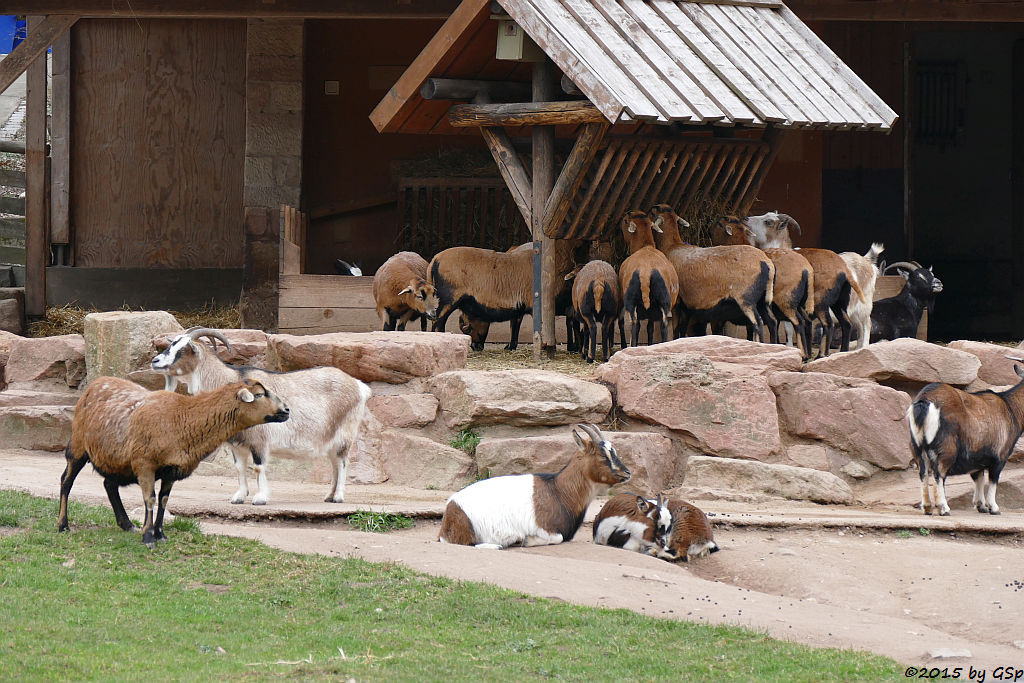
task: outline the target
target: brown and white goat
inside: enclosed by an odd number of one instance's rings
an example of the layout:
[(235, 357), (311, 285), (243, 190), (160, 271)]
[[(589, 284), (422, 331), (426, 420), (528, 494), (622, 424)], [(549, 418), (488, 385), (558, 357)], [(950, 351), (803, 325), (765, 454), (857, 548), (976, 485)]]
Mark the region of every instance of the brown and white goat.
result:
[(854, 280), (859, 286), (863, 294), (863, 300), (852, 296), (847, 309), (847, 315), (853, 328), (857, 330), (858, 338), (857, 348), (863, 348), (870, 344), (871, 324), (871, 316), (875, 286), (879, 271), (877, 264), (878, 256), (885, 250), (882, 243), (874, 242), (866, 253), (862, 255), (855, 252), (843, 252), (839, 254), (846, 264)]
[[(65, 450), (66, 467), (61, 479), (58, 531), (68, 531), (68, 497), (77, 475), (88, 461), (103, 478), (105, 488), (119, 528), (127, 531), (135, 528), (126, 513), (119, 494), (119, 487), (137, 483), (142, 490), (145, 512), (141, 541), (151, 548), (163, 537), (163, 519), (169, 494), (174, 483), (191, 475), (201, 460), (234, 434), (253, 425), (286, 421), (290, 415), (287, 405), (258, 381), (246, 380), (194, 395), (184, 395), (166, 391), (151, 392), (130, 381), (114, 377), (99, 377), (93, 381), (78, 400), (72, 424), (71, 438)], [(153, 517), (157, 500), (154, 489), (157, 478), (161, 481), (158, 509)]]
[(671, 527), (660, 539), (660, 546), (649, 554), (671, 561), (680, 560), (687, 562), (691, 559), (702, 557), (720, 550), (714, 539), (712, 526), (703, 511), (688, 502), (678, 499), (669, 499), (666, 504), (671, 516)]
[(605, 503), (595, 518), (593, 525), (593, 543), (616, 547), (638, 552), (651, 554), (658, 549), (658, 540), (669, 533), (672, 520), (668, 507), (660, 494), (656, 500), (650, 500), (636, 494), (625, 493), (614, 496)]
[(427, 261), (417, 253), (410, 251), (401, 251), (389, 257), (376, 272), (373, 279), (372, 290), (378, 316), (383, 321), (383, 331), (397, 330), (404, 331), (407, 323), (419, 317), (421, 330), (426, 330), (427, 319), (433, 320), (437, 315), (438, 300), (433, 287), (427, 280)]
[[(662, 230), (654, 225), (644, 211), (633, 210), (626, 213), (621, 221), (621, 228), (630, 253), (620, 266), (618, 273), (623, 302), (623, 317), (628, 316), (631, 324), (631, 346), (637, 346), (639, 338), (639, 319), (648, 319), (648, 343), (653, 343), (653, 330), (655, 322), (659, 324), (662, 342), (669, 340), (669, 319), (677, 303), (679, 292), (678, 276), (675, 269), (665, 255), (655, 247), (654, 233)], [(627, 345), (623, 339), (623, 349)]]
[[(999, 477), (1014, 446), (1024, 430), (1024, 368), (1015, 361), (1014, 370), (1023, 380), (1005, 391), (967, 392), (944, 383), (933, 383), (926, 386), (918, 393), (907, 412), (913, 452), (917, 460), (921, 482), (922, 510), (931, 515), (934, 506), (943, 517), (951, 513), (945, 494), (945, 481), (948, 475), (970, 474), (975, 484), (972, 501), (979, 513), (1001, 514), (995, 498)], [(929, 495), (929, 486), (934, 487), (934, 498)], [(1022, 358), (1006, 356), (1012, 360), (1024, 362)]]
[(798, 234), (802, 234), (800, 226), (792, 217), (787, 214), (775, 212), (770, 212), (757, 216), (748, 216), (742, 221), (750, 244), (762, 249), (773, 248), (793, 249), (793, 245), (789, 231), (790, 226), (795, 228)]
[(594, 362), (596, 354), (597, 332), (599, 321), (601, 326), (603, 355), (602, 360), (607, 361), (614, 341), (614, 325), (617, 320), (620, 327), (620, 340), (624, 338), (623, 322), (620, 313), (622, 305), (622, 298), (617, 273), (609, 263), (601, 260), (594, 260), (585, 265), (575, 276), (572, 288), (572, 301), (575, 317), (580, 325), (580, 354), (589, 362)]
[(675, 269), (679, 282), (677, 335), (697, 331), (704, 332), (708, 323), (737, 322), (746, 326), (750, 337), (756, 334), (759, 341), (764, 341), (763, 325), (768, 326), (771, 342), (777, 342), (777, 326), (769, 310), (773, 299), (775, 265), (761, 250), (748, 245), (717, 246), (704, 248), (684, 243), (680, 236), (679, 225), (688, 226), (667, 203), (651, 207), (648, 215), (657, 231), (655, 238), (658, 249), (665, 254)]
[[(450, 497), (442, 519), (439, 540), (448, 543), (498, 549), (516, 545), (527, 546), (556, 544), (571, 540), (581, 525), (587, 508), (594, 499), (597, 485), (613, 485), (628, 480), (631, 474), (619, 459), (612, 444), (605, 440), (597, 427), (591, 424), (579, 424), (573, 429), (573, 436), (579, 449), (562, 470), (554, 474), (529, 474), (500, 476), (475, 482)], [(580, 428), (588, 437), (585, 442), (575, 429)]]

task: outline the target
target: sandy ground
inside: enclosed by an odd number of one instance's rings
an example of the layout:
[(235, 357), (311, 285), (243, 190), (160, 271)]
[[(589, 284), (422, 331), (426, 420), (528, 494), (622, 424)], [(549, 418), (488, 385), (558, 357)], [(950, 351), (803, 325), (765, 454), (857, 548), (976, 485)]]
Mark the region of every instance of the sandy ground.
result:
[[(273, 501), (266, 507), (227, 504), (236, 482), (230, 477), (197, 475), (176, 485), (169, 506), (176, 513), (202, 516), (206, 532), (253, 538), (288, 551), (398, 562), (427, 573), (496, 584), (531, 594), (591, 606), (629, 609), (656, 617), (741, 625), (808, 645), (870, 650), (918, 667), (972, 667), (992, 673), (998, 667), (1024, 667), (1024, 513), (1018, 507), (996, 517), (959, 509), (949, 518), (927, 517), (910, 507), (917, 490), (912, 477), (893, 478), (887, 492), (877, 486), (866, 492), (859, 506), (821, 506), (780, 501), (753, 505), (711, 500), (695, 501), (712, 517), (721, 551), (701, 561), (679, 565), (591, 543), (590, 520), (602, 501), (592, 505), (585, 525), (573, 541), (558, 546), (492, 551), (437, 543), (438, 517), (448, 493), (387, 486), (349, 486), (345, 505), (319, 503), (323, 486), (273, 480)], [(62, 455), (0, 449), (0, 486), (57, 498)], [(368, 508), (417, 516), (415, 528), (383, 535), (354, 532), (339, 517), (345, 513)], [(99, 477), (87, 467), (77, 481), (71, 499), (86, 502), (106, 502)], [(137, 505), (138, 488), (129, 487), (122, 493), (129, 511)]]

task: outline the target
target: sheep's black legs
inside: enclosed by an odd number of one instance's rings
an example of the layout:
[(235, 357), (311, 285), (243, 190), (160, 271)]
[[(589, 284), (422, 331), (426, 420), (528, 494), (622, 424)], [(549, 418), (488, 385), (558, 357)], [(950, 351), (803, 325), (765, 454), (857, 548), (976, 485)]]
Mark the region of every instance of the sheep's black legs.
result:
[(61, 478), (60, 501), (58, 524), (58, 531), (65, 531), (69, 530), (68, 516), (68, 498), (70, 491), (77, 476), (88, 460), (87, 453), (75, 459), (70, 454), (70, 443), (65, 452), (65, 456), (67, 460), (66, 468)]
[(157, 541), (165, 539), (163, 528), (163, 521), (167, 503), (174, 480), (170, 479), (163, 479), (161, 482), (161, 487), (159, 496), (158, 507), (154, 524), (154, 537)]
[[(589, 354), (586, 361), (591, 363), (595, 361), (597, 340), (597, 325), (596, 318), (591, 318), (588, 322), (587, 328), (588, 330), (588, 338)], [(605, 340), (605, 352), (607, 356), (607, 340)]]
[(105, 478), (103, 484), (116, 519), (117, 524), (122, 530), (129, 531), (133, 531), (135, 527), (128, 517), (119, 494), (120, 485), (114, 479)]

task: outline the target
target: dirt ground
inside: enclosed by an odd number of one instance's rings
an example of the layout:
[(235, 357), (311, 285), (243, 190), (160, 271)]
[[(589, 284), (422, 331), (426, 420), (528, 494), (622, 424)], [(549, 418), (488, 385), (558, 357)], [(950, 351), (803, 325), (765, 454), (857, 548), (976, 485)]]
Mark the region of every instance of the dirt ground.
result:
[[(176, 485), (169, 507), (180, 514), (201, 516), (206, 532), (253, 538), (288, 551), (398, 562), (427, 573), (496, 584), (531, 594), (585, 605), (629, 609), (656, 617), (741, 625), (808, 645), (870, 650), (918, 667), (969, 667), (994, 673), (997, 667), (1024, 667), (1024, 510), (1008, 507), (998, 518), (959, 508), (948, 518), (927, 517), (910, 507), (918, 491), (913, 476), (893, 478), (887, 489), (866, 490), (859, 506), (825, 506), (779, 501), (754, 504), (695, 499), (714, 521), (720, 552), (690, 564), (675, 564), (591, 543), (590, 521), (603, 500), (596, 501), (575, 540), (558, 546), (492, 551), (437, 543), (438, 519), (447, 493), (386, 486), (349, 486), (345, 505), (321, 504), (322, 486), (275, 480), (271, 505), (259, 507), (226, 503), (236, 484), (232, 478), (197, 475)], [(0, 449), (0, 486), (56, 498), (64, 459), (59, 455)], [(359, 509), (388, 510), (418, 517), (415, 528), (382, 535), (353, 531), (338, 516)], [(71, 499), (105, 504), (100, 478), (87, 467), (76, 483)], [(129, 511), (135, 506), (139, 489), (131, 486), (122, 493)], [(967, 490), (970, 480), (952, 487), (954, 496)]]

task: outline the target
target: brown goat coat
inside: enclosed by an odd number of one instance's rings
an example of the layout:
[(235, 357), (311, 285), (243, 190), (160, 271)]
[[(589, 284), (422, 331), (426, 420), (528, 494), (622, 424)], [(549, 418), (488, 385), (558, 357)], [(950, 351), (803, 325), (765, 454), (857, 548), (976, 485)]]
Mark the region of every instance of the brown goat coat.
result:
[[(581, 349), (583, 356), (592, 361), (595, 355), (597, 322), (602, 322), (603, 343), (606, 360), (610, 349), (614, 321), (618, 318), (622, 307), (622, 296), (616, 271), (608, 262), (593, 259), (577, 272), (572, 287), (572, 304), (576, 318), (584, 329), (581, 336)], [(605, 293), (610, 293), (614, 304), (611, 310), (603, 309)], [(594, 311), (586, 311), (589, 294), (592, 299)], [(582, 343), (584, 339), (588, 342), (584, 348)]]
[(653, 544), (655, 539), (656, 521), (639, 509), (637, 495), (630, 493), (622, 493), (614, 496), (605, 503), (594, 519), (593, 526), (595, 538), (602, 521), (614, 517), (622, 517), (631, 522), (635, 522), (644, 525), (644, 531), (641, 537), (643, 541)]
[(673, 520), (673, 528), (671, 537), (666, 545), (675, 551), (678, 559), (686, 561), (690, 560), (689, 549), (695, 544), (701, 544), (714, 543), (713, 529), (705, 514), (698, 508), (690, 503), (680, 499), (669, 499), (667, 505)]
[[(372, 290), (378, 316), (382, 321), (385, 329), (403, 328), (407, 322), (417, 315), (424, 316), (431, 308), (436, 310), (437, 300), (433, 286), (429, 284), (427, 276), (428, 263), (423, 257), (413, 251), (401, 251), (389, 257), (374, 274)], [(415, 292), (419, 292), (424, 296), (424, 300), (418, 299)], [(414, 291), (402, 293), (408, 287)], [(390, 313), (391, 321), (385, 316)]]
[(740, 245), (749, 245), (750, 243), (746, 234), (743, 220), (735, 216), (724, 216), (711, 228), (711, 242), (713, 246)]
[[(72, 435), (66, 451), (67, 467), (62, 478), (59, 529), (67, 529), (67, 496), (78, 472), (88, 460), (105, 479), (104, 484), (119, 523), (124, 528), (127, 521), (116, 486), (139, 483), (146, 508), (146, 518), (143, 528), (144, 540), (153, 527), (152, 508), (155, 503), (154, 480), (161, 479), (161, 516), (172, 482), (188, 477), (203, 459), (231, 436), (244, 429), (269, 420), (285, 406), (279, 399), (270, 395), (260, 383), (252, 380), (234, 383), (192, 396), (165, 391), (151, 392), (130, 381), (114, 377), (99, 377), (92, 382), (77, 402), (72, 425)], [(256, 397), (252, 402), (243, 402), (239, 396), (244, 388)]]
[[(666, 310), (661, 311), (660, 322), (667, 327), (669, 318), (677, 303), (679, 292), (679, 282), (675, 269), (665, 256), (656, 248), (650, 219), (643, 211), (630, 211), (624, 216), (621, 226), (624, 238), (629, 245), (630, 254), (619, 267), (619, 280), (623, 301), (624, 314), (629, 316), (632, 327), (631, 336), (635, 345), (638, 332), (639, 317), (637, 308), (642, 308), (650, 314), (652, 307), (652, 278), (656, 272), (664, 282), (667, 292)], [(630, 301), (630, 284), (634, 279), (638, 280), (640, 302)]]

